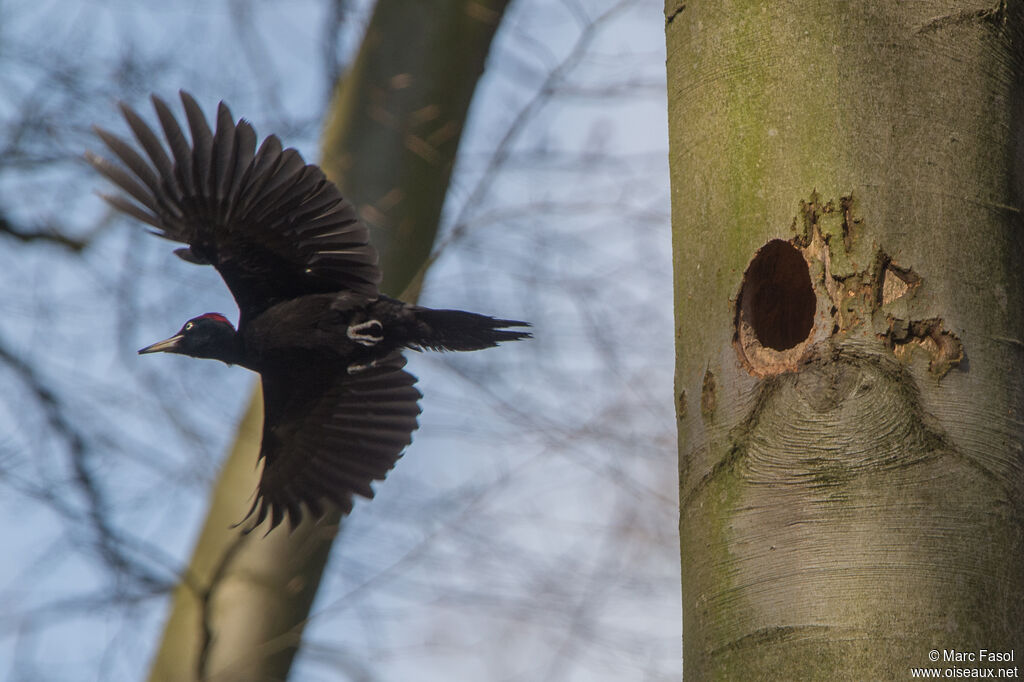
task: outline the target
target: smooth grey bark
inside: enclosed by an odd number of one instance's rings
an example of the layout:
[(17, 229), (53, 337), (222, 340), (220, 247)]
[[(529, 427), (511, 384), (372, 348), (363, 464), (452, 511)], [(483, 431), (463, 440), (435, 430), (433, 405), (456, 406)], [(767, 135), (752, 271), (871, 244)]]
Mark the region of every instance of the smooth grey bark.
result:
[(1024, 651), (1024, 280), (1021, 182), (1022, 2), (762, 2), (665, 3), (674, 255), (685, 678), (690, 679), (910, 679), (910, 668), (954, 665), (928, 658), (931, 651)]

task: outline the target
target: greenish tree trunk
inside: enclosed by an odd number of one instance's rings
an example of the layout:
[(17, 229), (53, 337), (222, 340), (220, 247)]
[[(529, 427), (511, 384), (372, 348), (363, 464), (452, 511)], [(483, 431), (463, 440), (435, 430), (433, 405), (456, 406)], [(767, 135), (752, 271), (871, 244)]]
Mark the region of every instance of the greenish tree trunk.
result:
[[(685, 679), (694, 680), (907, 680), (913, 667), (960, 668), (1014, 668), (1024, 656), (1024, 236), (1021, 214), (1022, 2), (783, 1), (770, 2), (667, 2), (666, 23), (675, 292)], [(1014, 652), (1014, 662), (990, 659), (983, 652)]]
[[(396, 296), (418, 279), (432, 246), (464, 122), (494, 34), (508, 0), (391, 0), (378, 4), (356, 60), (339, 85), (325, 129), (322, 166), (370, 224), (386, 278), (382, 290)], [(212, 494), (210, 510), (187, 573), (176, 592), (161, 644), (149, 674), (153, 682), (188, 680), (284, 680), (287, 676), (341, 520), (332, 512), (319, 523), (304, 521), (291, 535), (284, 526), (265, 536), (260, 531), (244, 536), (231, 527), (247, 510), (260, 473), (257, 464), (262, 419), (262, 400), (258, 389), (239, 427), (236, 442)]]

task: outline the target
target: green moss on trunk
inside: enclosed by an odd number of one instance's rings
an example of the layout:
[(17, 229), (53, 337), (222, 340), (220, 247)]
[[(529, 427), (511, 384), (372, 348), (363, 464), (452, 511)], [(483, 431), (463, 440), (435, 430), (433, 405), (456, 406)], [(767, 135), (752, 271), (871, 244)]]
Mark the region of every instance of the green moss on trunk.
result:
[[(1024, 570), (1016, 559), (1024, 549), (1024, 381), (1024, 277), (1019, 266), (1020, 202), (1014, 179), (1015, 141), (1021, 136), (1022, 5), (1018, 2), (965, 9), (961, 3), (851, 3), (794, 1), (759, 4), (727, 2), (666, 4), (677, 355), (685, 673), (692, 679), (907, 679), (910, 666), (928, 666), (930, 649), (1024, 649)], [(793, 245), (805, 262), (816, 302), (810, 332), (791, 346), (809, 308), (758, 311), (767, 290), (792, 291), (800, 261), (767, 259), (788, 273), (750, 264), (773, 239)], [(744, 278), (759, 278), (758, 297), (743, 299)], [(714, 409), (708, 411), (707, 376), (714, 376)], [(759, 339), (760, 324), (786, 324)]]

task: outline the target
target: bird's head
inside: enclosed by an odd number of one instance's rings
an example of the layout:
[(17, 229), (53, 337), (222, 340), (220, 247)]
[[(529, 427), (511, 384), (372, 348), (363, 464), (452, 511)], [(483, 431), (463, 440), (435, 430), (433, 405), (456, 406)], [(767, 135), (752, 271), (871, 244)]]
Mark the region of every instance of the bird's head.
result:
[(139, 354), (162, 352), (177, 353), (199, 358), (217, 359), (229, 364), (237, 363), (239, 351), (238, 347), (237, 332), (229, 320), (219, 313), (207, 313), (189, 320), (174, 336), (138, 350)]

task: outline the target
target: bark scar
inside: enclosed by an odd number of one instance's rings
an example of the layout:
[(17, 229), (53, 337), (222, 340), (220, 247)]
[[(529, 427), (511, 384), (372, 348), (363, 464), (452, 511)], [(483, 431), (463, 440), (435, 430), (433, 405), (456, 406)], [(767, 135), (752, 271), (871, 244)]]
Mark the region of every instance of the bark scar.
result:
[(666, 15), (665, 25), (667, 26), (671, 24), (675, 19), (678, 15), (686, 9), (686, 3), (681, 3), (670, 13)]
[(832, 317), (831, 338), (867, 330), (881, 340), (895, 357), (905, 361), (917, 350), (924, 350), (930, 358), (929, 371), (940, 379), (962, 363), (965, 357), (963, 343), (938, 316), (914, 320), (908, 313), (914, 309), (910, 301), (924, 280), (913, 269), (896, 264), (890, 256), (876, 244), (859, 243), (860, 218), (856, 217), (854, 195), (843, 196), (837, 201), (823, 201), (815, 190), (807, 201), (800, 201), (800, 212), (793, 220), (793, 244), (803, 251), (809, 262), (820, 262), (815, 289), (832, 301), (827, 314)]
[(1000, 0), (995, 7), (989, 9), (971, 10), (966, 10), (941, 16), (927, 22), (914, 31), (921, 34), (936, 32), (945, 28), (973, 22), (988, 22), (998, 26), (1004, 25), (1007, 18), (1007, 5), (1005, 0)]
[(710, 370), (707, 370), (704, 376), (701, 395), (701, 411), (703, 418), (707, 421), (712, 421), (717, 405), (717, 396), (715, 376)]
[(958, 366), (964, 358), (963, 344), (956, 335), (943, 328), (944, 324), (942, 318), (934, 318), (909, 322), (889, 316), (890, 332), (885, 336), (885, 340), (896, 357), (902, 360), (915, 348), (921, 348), (930, 355), (929, 370), (939, 378), (943, 377), (954, 367)]

